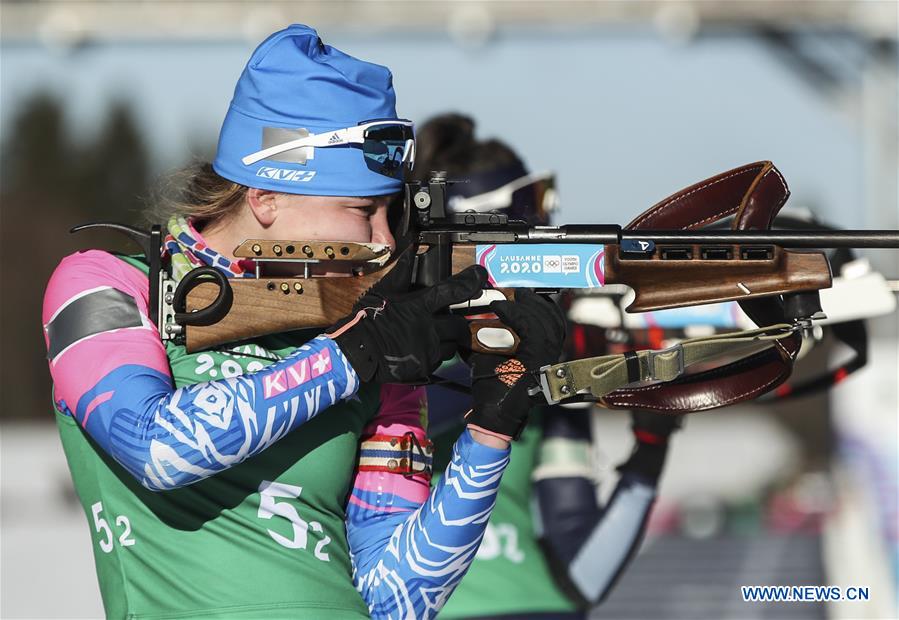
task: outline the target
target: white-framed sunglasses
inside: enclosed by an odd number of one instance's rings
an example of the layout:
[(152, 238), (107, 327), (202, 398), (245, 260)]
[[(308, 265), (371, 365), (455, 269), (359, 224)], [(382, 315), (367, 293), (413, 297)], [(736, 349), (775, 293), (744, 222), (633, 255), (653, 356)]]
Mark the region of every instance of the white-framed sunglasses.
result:
[(404, 164), (408, 163), (411, 167), (414, 162), (414, 123), (407, 119), (376, 119), (362, 122), (356, 126), (339, 129), (319, 134), (312, 134), (265, 148), (242, 158), (242, 163), (248, 166), (268, 158), (290, 151), (306, 147), (316, 147), (323, 148), (347, 145), (360, 145), (366, 165), (372, 171), (393, 178), (402, 178), (403, 174)]
[(523, 176), (493, 190), (468, 197), (456, 197), (452, 199), (449, 205), (452, 210), (456, 212), (472, 211), (477, 212), (489, 212), (507, 209), (512, 206), (514, 193), (534, 184), (536, 208), (544, 214), (552, 213), (559, 208), (559, 201), (558, 194), (555, 189), (555, 174), (551, 171), (542, 171)]

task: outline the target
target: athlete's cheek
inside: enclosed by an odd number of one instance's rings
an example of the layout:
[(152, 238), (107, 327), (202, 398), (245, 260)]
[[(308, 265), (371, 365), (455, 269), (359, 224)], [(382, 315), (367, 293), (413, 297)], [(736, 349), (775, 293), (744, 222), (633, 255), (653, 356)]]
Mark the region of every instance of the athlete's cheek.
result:
[(367, 243), (371, 242), (372, 236), (372, 229), (369, 221), (367, 217), (360, 217), (357, 215), (350, 215), (346, 217), (335, 219), (330, 229), (335, 233), (331, 237), (336, 240), (341, 240), (362, 243)]

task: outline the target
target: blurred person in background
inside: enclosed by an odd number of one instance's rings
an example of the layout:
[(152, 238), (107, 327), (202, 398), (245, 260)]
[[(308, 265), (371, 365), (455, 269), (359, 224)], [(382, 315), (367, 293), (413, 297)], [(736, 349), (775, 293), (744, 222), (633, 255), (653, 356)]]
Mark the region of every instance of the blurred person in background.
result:
[[(606, 597), (639, 546), (655, 496), (672, 432), (678, 427), (678, 417), (641, 412), (632, 414), (634, 449), (629, 459), (619, 467), (620, 479), (606, 507), (598, 504), (589, 404), (586, 408), (553, 406), (532, 409), (528, 426), (513, 446), (511, 463), (503, 479), (483, 542), (469, 573), (440, 615), (447, 618), (580, 618)], [(547, 225), (559, 204), (552, 173), (529, 173), (520, 157), (506, 144), (497, 139), (477, 140), (474, 121), (465, 115), (445, 114), (428, 120), (418, 131), (415, 178), (426, 182), (432, 170), (446, 174), (447, 184), (447, 207), (450, 212), (497, 212), (533, 225)], [(463, 424), (462, 414), (471, 407), (471, 396), (439, 385), (429, 387), (429, 433), (435, 443), (435, 471), (451, 457), (452, 441)], [(444, 365), (437, 374), (451, 382), (465, 384), (470, 372), (459, 359)], [(605, 353), (601, 349), (585, 350), (582, 342), (567, 342), (580, 358)]]
[[(424, 389), (397, 383), (423, 379), (469, 335), (464, 319), (437, 313), (443, 307), (476, 296), (484, 283), (484, 272), (476, 266), (421, 292), (406, 293), (410, 263), (401, 258), (392, 273), (362, 297), (353, 313), (322, 334), (292, 331), (193, 354), (172, 341), (163, 342), (149, 314), (147, 260), (90, 249), (64, 258), (52, 276), (44, 297), (43, 319), (59, 431), (79, 498), (91, 526), (97, 574), (108, 617), (431, 617), (441, 608), (474, 557), (503, 472), (509, 461), (509, 436), (497, 419), (524, 418), (529, 408), (527, 371), (557, 360), (565, 333), (561, 310), (527, 290), (514, 302), (496, 302), (491, 308), (523, 337), (515, 361), (521, 370), (501, 377), (482, 371), (475, 383), (478, 395), (441, 482), (430, 488), (430, 450), (424, 429), (427, 411)], [(270, 36), (255, 50), (239, 80), (223, 126), (215, 160), (194, 170), (179, 214), (170, 218), (164, 246), (176, 280), (198, 266), (211, 266), (232, 278), (251, 276), (253, 267), (231, 254), (244, 239), (339, 240), (396, 246), (387, 219), (392, 196), (399, 192), (414, 146), (411, 122), (397, 118), (391, 72), (326, 46), (312, 28), (295, 24)], [(413, 445), (421, 447), (404, 471), (389, 470), (388, 461)], [(494, 368), (492, 356), (471, 355), (473, 367)]]

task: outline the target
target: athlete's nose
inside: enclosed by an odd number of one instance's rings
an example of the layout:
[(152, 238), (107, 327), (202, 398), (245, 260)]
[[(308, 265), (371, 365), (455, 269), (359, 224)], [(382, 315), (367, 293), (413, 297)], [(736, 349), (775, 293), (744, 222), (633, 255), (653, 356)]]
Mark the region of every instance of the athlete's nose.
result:
[(389, 228), (385, 227), (384, 228), (376, 227), (372, 229), (371, 241), (372, 243), (381, 244), (387, 244), (390, 248), (391, 252), (395, 251), (396, 247), (396, 242)]

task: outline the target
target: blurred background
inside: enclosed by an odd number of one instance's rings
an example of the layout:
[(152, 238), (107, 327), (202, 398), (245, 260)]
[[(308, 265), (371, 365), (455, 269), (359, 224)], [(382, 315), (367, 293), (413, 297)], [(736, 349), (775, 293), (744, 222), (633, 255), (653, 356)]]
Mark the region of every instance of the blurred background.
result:
[[(293, 21), (314, 25), (328, 44), (393, 69), (400, 115), (419, 121), (439, 112), (460, 111), (476, 118), (483, 138), (495, 134), (524, 155), (531, 170), (555, 169), (563, 204), (555, 223), (625, 223), (669, 193), (720, 172), (755, 160), (773, 159), (793, 190), (789, 205), (808, 209), (824, 222), (847, 228), (899, 228), (897, 197), (897, 2), (891, 1), (701, 2), (401, 2), (391, 1), (271, 2), (19, 1), (0, 1), (0, 317), (2, 338), (0, 420), (2, 618), (77, 618), (102, 616), (87, 522), (77, 504), (50, 411), (50, 388), (39, 319), (43, 287), (60, 257), (91, 245), (126, 249), (114, 238), (66, 233), (75, 224), (103, 218), (138, 224), (174, 171), (196, 158), (210, 158), (235, 82), (254, 46), (270, 33)], [(595, 618), (896, 618), (899, 568), (897, 318), (895, 313), (869, 321), (869, 364), (827, 393), (775, 405), (753, 405), (691, 416), (675, 439), (660, 496), (642, 552)], [(742, 603), (739, 585), (820, 584), (870, 587), (870, 601), (822, 605)], [(595, 412), (603, 493), (614, 486), (614, 466), (631, 450), (626, 414)], [(862, 253), (886, 278), (899, 279), (897, 252)], [(807, 371), (846, 354), (837, 345), (818, 347)]]

